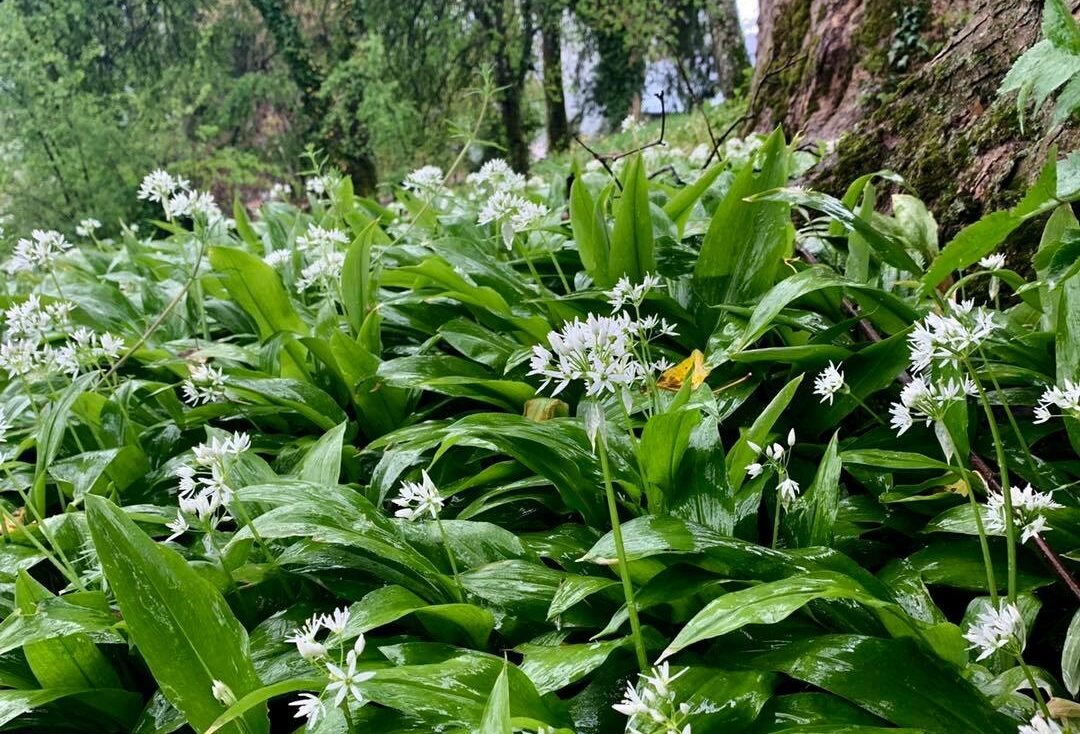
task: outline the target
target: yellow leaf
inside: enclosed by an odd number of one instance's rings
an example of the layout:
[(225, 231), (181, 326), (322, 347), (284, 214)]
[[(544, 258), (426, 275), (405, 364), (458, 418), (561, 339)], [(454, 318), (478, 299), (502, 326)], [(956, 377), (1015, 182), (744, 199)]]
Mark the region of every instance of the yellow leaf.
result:
[(564, 401), (553, 398), (536, 398), (526, 401), (523, 415), (526, 419), (539, 422), (558, 417), (567, 417), (569, 414), (569, 407)]
[(690, 376), (692, 389), (698, 388), (708, 376), (711, 371), (704, 366), (703, 353), (699, 350), (695, 349), (692, 354), (677, 365), (668, 369), (662, 374), (657, 383), (658, 388), (677, 392), (682, 386), (688, 375)]

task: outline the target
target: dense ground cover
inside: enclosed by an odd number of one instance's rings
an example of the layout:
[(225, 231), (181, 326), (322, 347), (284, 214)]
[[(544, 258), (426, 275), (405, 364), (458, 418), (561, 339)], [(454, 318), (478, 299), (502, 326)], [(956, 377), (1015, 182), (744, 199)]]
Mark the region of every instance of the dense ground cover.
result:
[[(464, 179), (431, 167), (414, 171), (388, 207), (354, 194), (350, 181), (324, 169), (276, 190), (258, 210), (223, 213), (210, 197), (163, 170), (148, 176), (137, 196), (162, 206), (162, 220), (105, 241), (87, 220), (77, 238), (34, 231), (9, 259), (3, 336), (4, 508), (0, 642), (0, 723), (11, 729), (164, 732), (370, 731), (593, 732), (1056, 732), (1067, 722), (1080, 681), (1080, 625), (1069, 567), (1080, 544), (1077, 450), (1080, 446), (1080, 229), (1068, 202), (1080, 199), (1080, 155), (1051, 159), (1025, 199), (939, 243), (935, 221), (913, 194), (895, 194), (881, 215), (887, 171), (858, 178), (841, 201), (788, 185), (812, 160), (777, 132), (709, 150), (656, 146), (526, 180), (496, 160)], [(1033, 263), (1005, 263), (993, 252), (1009, 235), (1032, 240)]]

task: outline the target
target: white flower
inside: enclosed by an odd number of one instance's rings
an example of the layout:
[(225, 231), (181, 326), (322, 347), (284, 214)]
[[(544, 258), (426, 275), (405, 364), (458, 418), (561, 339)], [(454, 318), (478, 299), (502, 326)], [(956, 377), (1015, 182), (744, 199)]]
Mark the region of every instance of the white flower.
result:
[(13, 275), (20, 272), (28, 272), (40, 268), (48, 268), (55, 262), (57, 258), (73, 247), (60, 232), (50, 230), (33, 230), (30, 239), (19, 239), (14, 249), (11, 257), (4, 266), (7, 273)]
[(1022, 652), (1026, 643), (1026, 632), (1024, 622), (1019, 610), (1015, 605), (1002, 603), (1000, 609), (996, 609), (989, 605), (979, 612), (974, 623), (964, 635), (964, 638), (971, 642), (970, 649), (976, 649), (981, 652), (976, 660), (980, 661), (993, 655), (998, 649), (1009, 648), (1014, 655)]
[(88, 237), (92, 236), (94, 232), (102, 226), (101, 222), (93, 218), (88, 218), (80, 221), (79, 225), (76, 226), (75, 230), (77, 235), (84, 237)]
[(624, 305), (629, 304), (635, 308), (640, 307), (649, 292), (661, 285), (661, 277), (651, 274), (644, 274), (641, 283), (632, 284), (628, 276), (624, 276), (618, 280), (616, 284), (606, 295), (614, 313), (623, 309)]
[(510, 221), (511, 225), (515, 231), (525, 231), (531, 229), (536, 228), (548, 214), (549, 210), (546, 205), (523, 199), (519, 204), (516, 211), (511, 216)]
[(359, 704), (363, 704), (366, 700), (358, 685), (376, 676), (374, 672), (357, 672), (356, 668), (357, 660), (357, 654), (354, 649), (346, 655), (346, 665), (345, 670), (331, 662), (326, 663), (330, 681), (326, 687), (325, 692), (334, 694), (334, 706), (340, 706), (350, 696)]
[(334, 228), (323, 228), (315, 224), (310, 224), (306, 233), (297, 237), (296, 244), (301, 251), (326, 248), (333, 248), (338, 244), (349, 244), (349, 239), (346, 233)]
[(788, 475), (783, 480), (779, 482), (777, 487), (778, 497), (781, 505), (785, 510), (788, 510), (797, 497), (800, 491), (800, 485)]
[(1035, 409), (1036, 418), (1034, 422), (1038, 424), (1046, 422), (1055, 415), (1051, 410), (1052, 406), (1060, 410), (1062, 415), (1067, 415), (1080, 420), (1080, 383), (1066, 378), (1063, 389), (1056, 386), (1046, 389), (1040, 398)]
[(433, 165), (426, 165), (409, 173), (405, 178), (402, 184), (404, 188), (420, 195), (425, 199), (429, 199), (450, 193), (443, 184), (445, 177), (442, 169)]
[(1006, 256), (1001, 253), (995, 253), (979, 260), (979, 265), (984, 268), (992, 271), (1004, 269), (1006, 262)]
[(142, 200), (147, 200), (164, 204), (172, 194), (178, 190), (182, 190), (188, 188), (188, 182), (180, 177), (173, 178), (169, 173), (161, 169), (156, 169), (145, 176), (140, 185), (137, 197)]
[(751, 478), (755, 478), (761, 475), (763, 471), (763, 467), (762, 464), (756, 462), (748, 465), (746, 469), (747, 473)]
[(892, 426), (901, 435), (911, 427), (916, 420), (924, 420), (928, 427), (934, 420), (942, 420), (949, 405), (955, 401), (976, 393), (977, 389), (973, 381), (969, 377), (960, 382), (950, 379), (943, 383), (929, 383), (923, 377), (916, 377), (902, 389), (899, 403), (893, 403), (890, 408)]
[(106, 332), (100, 335), (100, 349), (103, 355), (109, 359), (114, 360), (118, 359), (125, 343), (123, 337), (116, 336), (108, 332)]
[(572, 380), (584, 381), (587, 396), (595, 396), (607, 392), (614, 393), (645, 378), (645, 369), (633, 352), (637, 325), (626, 312), (616, 317), (599, 317), (591, 313), (584, 322), (577, 319), (565, 325), (561, 332), (551, 331), (547, 337), (552, 351), (538, 345), (534, 347), (530, 375), (540, 375), (546, 378), (540, 389), (544, 389), (552, 380), (558, 382), (553, 395), (562, 391)]
[(62, 332), (69, 326), (69, 316), (74, 307), (73, 303), (58, 300), (44, 305), (36, 293), (30, 293), (23, 302), (12, 305), (4, 313), (4, 323), (8, 338), (23, 338), (39, 341), (51, 333)]
[(813, 393), (821, 396), (822, 403), (828, 400), (831, 406), (835, 394), (843, 389), (845, 385), (844, 378), (844, 373), (830, 361), (827, 367), (815, 377)]
[(500, 190), (491, 195), (485, 202), (478, 215), (478, 224), (483, 225), (509, 218), (517, 211), (520, 205), (524, 204), (527, 200), (509, 191)]
[(272, 267), (276, 267), (287, 262), (291, 256), (291, 251), (284, 249), (270, 251), (263, 259), (264, 262)]
[[(1011, 487), (1010, 497), (1015, 519), (1023, 528), (1021, 542), (1026, 542), (1032, 537), (1048, 529), (1044, 512), (1048, 510), (1059, 509), (1064, 506), (1054, 501), (1051, 494), (1037, 491), (1028, 484), (1022, 489), (1015, 486)], [(986, 526), (989, 531), (1002, 534), (1007, 531), (1005, 500), (1003, 493), (991, 491), (988, 496), (987, 504), (990, 514)]]
[(180, 190), (162, 204), (167, 218), (171, 219), (182, 216), (187, 216), (191, 218), (202, 217), (209, 223), (214, 223), (223, 220), (222, 212), (209, 192), (202, 192), (195, 190)]
[(166, 523), (166, 527), (173, 532), (166, 540), (170, 541), (174, 540), (182, 535), (190, 529), (189, 524), (184, 516), (182, 511), (178, 509), (176, 519), (170, 522)]
[(345, 254), (337, 251), (328, 251), (302, 270), (296, 285), (298, 291), (302, 293), (313, 286), (318, 285), (328, 292), (332, 292), (334, 286), (340, 279), (345, 259)]
[(620, 123), (620, 129), (622, 133), (633, 132), (641, 128), (642, 126), (641, 122), (631, 113), (626, 116)]
[(219, 701), (222, 705), (227, 707), (231, 706), (237, 702), (237, 698), (228, 685), (221, 681), (214, 678), (212, 683), (211, 692), (215, 699)]
[(953, 302), (949, 307), (950, 315), (930, 314), (921, 322), (916, 323), (914, 331), (908, 338), (911, 350), (911, 363), (914, 372), (921, 372), (935, 363), (955, 365), (986, 340), (998, 327), (994, 321), (992, 312), (982, 308), (975, 308), (973, 301), (965, 301), (958, 304)]
[(492, 159), (484, 164), (478, 172), (471, 174), (467, 177), (467, 182), (475, 186), (487, 188), (492, 191), (513, 192), (523, 190), (527, 184), (524, 176), (513, 171), (509, 164), (504, 159)]
[(1018, 734), (1064, 734), (1063, 729), (1052, 719), (1044, 718), (1041, 714), (1037, 714), (1032, 718), (1028, 724), (1019, 726)]
[(689, 669), (685, 668), (675, 675), (671, 675), (667, 662), (653, 668), (650, 675), (639, 674), (640, 681), (638, 687), (628, 682), (622, 701), (611, 708), (628, 717), (626, 732), (657, 734), (661, 732), (668, 734), (690, 734), (690, 724), (683, 722), (691, 712), (691, 707), (685, 703), (676, 704), (676, 694), (671, 684)]
[(250, 438), (248, 434), (241, 432), (234, 432), (233, 434), (222, 438), (215, 436), (208, 441), (195, 446), (192, 450), (198, 464), (205, 467), (220, 466), (225, 457), (242, 453), (250, 448)]
[(189, 378), (182, 383), (182, 387), (185, 402), (193, 406), (223, 401), (226, 397), (225, 386), (225, 380), (222, 370), (206, 364), (192, 363), (189, 366)]
[(323, 706), (319, 697), (309, 693), (302, 693), (298, 699), (288, 704), (297, 708), (294, 718), (307, 718), (307, 727), (314, 727), (321, 716), (323, 712)]
[(323, 627), (323, 618), (318, 615), (313, 615), (305, 624), (298, 628), (294, 629), (286, 641), (294, 644), (302, 658), (310, 662), (323, 659), (328, 654), (325, 646), (316, 640), (316, 636)]
[(274, 201), (283, 201), (288, 199), (292, 192), (290, 185), (282, 182), (275, 182), (271, 187), (264, 195), (267, 200)]
[(403, 482), (399, 491), (399, 496), (392, 502), (402, 508), (395, 512), (395, 516), (412, 521), (422, 517), (427, 514), (433, 519), (437, 518), (445, 503), (443, 498), (425, 470), (422, 473), (422, 479), (420, 483), (407, 481)]
[(339, 177), (333, 173), (326, 173), (321, 175), (308, 178), (305, 182), (305, 187), (306, 191), (320, 197), (333, 189), (338, 185)]
[(324, 615), (321, 619), (322, 627), (326, 629), (333, 634), (339, 635), (343, 633), (349, 620), (350, 614), (348, 608), (336, 608), (332, 613)]

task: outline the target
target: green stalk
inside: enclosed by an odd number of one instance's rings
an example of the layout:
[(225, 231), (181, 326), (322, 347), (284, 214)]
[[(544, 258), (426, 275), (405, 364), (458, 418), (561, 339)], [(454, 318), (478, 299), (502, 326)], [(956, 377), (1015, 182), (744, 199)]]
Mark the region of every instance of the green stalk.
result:
[(1036, 680), (1032, 672), (1019, 653), (1016, 658), (1019, 665), (1022, 669), (1028, 681), (1032, 688), (1035, 699), (1043, 716), (1048, 719), (1052, 717), (1040, 690)]
[(1017, 562), (1015, 520), (1005, 453), (998, 426), (986, 393), (968, 357), (964, 356), (963, 361), (975, 384), (991, 430), (998, 464), (1005, 510), (1008, 571), (1008, 603), (1015, 603), (1017, 592)]
[[(1041, 479), (1041, 473), (1031, 453), (1028, 445), (1022, 434), (1005, 394), (992, 371), (988, 373), (996, 394), (1005, 412), (1013, 432), (1025, 456), (1025, 462), (1036, 479)], [(980, 346), (979, 351), (984, 363), (988, 361)], [(1041, 481), (1036, 483), (1041, 485)]]
[(782, 509), (779, 497), (777, 493), (773, 526), (771, 546), (774, 550), (776, 548), (779, 538), (780, 521)]
[(610, 471), (606, 446), (606, 438), (601, 434), (598, 438), (597, 444), (605, 486), (606, 495), (620, 575), (627, 607), (638, 665), (641, 671), (648, 670), (648, 661), (640, 626), (634, 594), (634, 589), (630, 579), (618, 512), (618, 508)]
[(455, 584), (455, 593), (459, 603), (463, 603), (464, 599), (458, 570), (455, 558), (453, 553), (444, 527), (440, 517), (436, 515), (436, 522), (452, 571)]
[(980, 545), (983, 557), (990, 597), (994, 608), (998, 609), (998, 600), (997, 587), (986, 533), (981, 515), (981, 507), (975, 498), (972, 485), (969, 479), (968, 496), (974, 516), (979, 538)]

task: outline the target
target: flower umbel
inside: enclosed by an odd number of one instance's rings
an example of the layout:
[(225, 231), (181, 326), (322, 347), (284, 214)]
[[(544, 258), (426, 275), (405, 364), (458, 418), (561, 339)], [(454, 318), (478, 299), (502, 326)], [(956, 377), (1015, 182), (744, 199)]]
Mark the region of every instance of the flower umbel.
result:
[(1013, 604), (1002, 603), (999, 608), (988, 606), (979, 612), (974, 623), (964, 634), (964, 638), (971, 643), (970, 648), (980, 651), (977, 660), (981, 661), (989, 657), (999, 650), (1004, 649), (1014, 655), (1019, 655), (1024, 649), (1026, 642), (1026, 633), (1024, 621), (1017, 606)]
[(676, 694), (671, 684), (690, 668), (686, 668), (673, 675), (670, 671), (669, 664), (665, 662), (651, 669), (650, 674), (640, 674), (640, 681), (637, 687), (628, 682), (622, 702), (613, 705), (613, 709), (629, 718), (626, 731), (642, 734), (691, 734), (691, 725), (685, 722), (692, 709), (685, 703), (676, 703)]
[(814, 383), (814, 388), (813, 393), (821, 396), (821, 402), (828, 400), (830, 406), (833, 402), (834, 395), (845, 387), (844, 377), (844, 373), (830, 361), (827, 367), (816, 376)]
[[(1022, 489), (1015, 486), (1011, 487), (1011, 503), (1017, 523), (1023, 527), (1021, 542), (1025, 542), (1035, 535), (1049, 530), (1044, 513), (1048, 510), (1059, 509), (1064, 507), (1053, 500), (1051, 494), (1037, 491), (1028, 484)], [(987, 521), (987, 529), (992, 532), (1004, 534), (1007, 527), (1005, 498), (1002, 492), (991, 491), (988, 496), (987, 506), (990, 511), (990, 516)]]
[(427, 515), (432, 519), (436, 519), (441, 511), (444, 504), (443, 498), (425, 470), (422, 473), (422, 479), (420, 483), (407, 481), (403, 482), (400, 488), (398, 497), (392, 502), (400, 507), (395, 513), (396, 517), (403, 518), (411, 521), (419, 519)]

